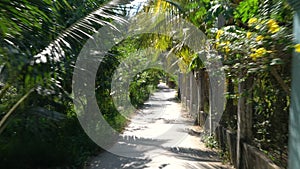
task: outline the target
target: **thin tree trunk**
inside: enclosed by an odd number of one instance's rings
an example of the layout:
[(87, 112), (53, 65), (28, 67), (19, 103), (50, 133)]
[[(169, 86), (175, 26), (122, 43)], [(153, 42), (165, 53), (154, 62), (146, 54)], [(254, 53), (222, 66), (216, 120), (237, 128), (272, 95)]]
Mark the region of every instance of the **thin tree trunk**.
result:
[(6, 127), (8, 123), (9, 118), (18, 107), (34, 90), (35, 89), (30, 89), (32, 90), (28, 90), (30, 91), (28, 92), (20, 99), (19, 99), (17, 103), (13, 105), (13, 106), (5, 115), (1, 120), (0, 123), (0, 136)]

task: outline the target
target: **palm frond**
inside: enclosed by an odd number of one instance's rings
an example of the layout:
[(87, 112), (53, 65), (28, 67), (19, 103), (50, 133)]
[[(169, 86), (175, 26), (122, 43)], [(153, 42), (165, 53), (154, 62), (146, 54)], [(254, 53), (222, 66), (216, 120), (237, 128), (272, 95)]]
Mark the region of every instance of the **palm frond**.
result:
[[(127, 22), (114, 11), (111, 9), (115, 9), (120, 1), (121, 0), (114, 0), (101, 7), (95, 11), (87, 15), (87, 16), (71, 25), (71, 26), (59, 34), (59, 36), (53, 41), (42, 51), (33, 57), (37, 60), (34, 62), (40, 63), (40, 59), (47, 56), (53, 61), (59, 61), (61, 57), (64, 57), (63, 53), (58, 53), (52, 51), (63, 51), (65, 47), (71, 49), (70, 41), (78, 41), (80, 42), (85, 40), (88, 38), (93, 38), (92, 34), (96, 33), (99, 26), (107, 25), (114, 29), (116, 29), (114, 25), (113, 25), (108, 21), (112, 20), (117, 21), (121, 23), (125, 23)], [(53, 56), (53, 52), (55, 55)]]

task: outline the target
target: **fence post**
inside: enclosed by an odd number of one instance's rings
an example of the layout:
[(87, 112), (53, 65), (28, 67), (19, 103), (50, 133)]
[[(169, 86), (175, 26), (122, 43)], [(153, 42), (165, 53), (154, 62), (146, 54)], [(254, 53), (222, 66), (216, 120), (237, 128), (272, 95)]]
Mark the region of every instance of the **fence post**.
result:
[[(252, 104), (248, 102), (247, 98), (252, 97), (252, 94), (249, 93), (253, 91), (251, 89), (253, 82), (253, 77), (247, 77), (246, 79), (239, 82), (238, 89), (239, 94), (238, 105), (238, 119), (237, 140), (237, 167), (238, 169), (242, 169), (243, 168), (242, 161), (242, 144), (245, 142), (251, 142), (252, 132)], [(240, 73), (240, 79), (241, 79), (246, 76), (244, 75), (246, 74), (244, 70)]]
[[(300, 101), (299, 103), (300, 97), (300, 78), (299, 74), (300, 70), (300, 54), (298, 53), (294, 53), (292, 65), (292, 86), (291, 99), (290, 114), (289, 135), (289, 145), (288, 167), (289, 169), (293, 169), (300, 168)], [(288, 0), (291, 5), (295, 10), (296, 11), (294, 17), (294, 30), (295, 41), (296, 43), (300, 43), (300, 1), (298, 0)]]
[(211, 136), (213, 133), (212, 129), (213, 127), (213, 120), (214, 122), (213, 117), (214, 109), (213, 105), (214, 99), (212, 95), (212, 87), (210, 83), (209, 92), (209, 117), (208, 115), (209, 121), (209, 135)]
[[(221, 120), (220, 124), (227, 128), (232, 126), (233, 119), (234, 115), (236, 115), (237, 108), (234, 105), (234, 99), (230, 97), (229, 97), (226, 102), (226, 105), (225, 110), (223, 114), (222, 120)], [(227, 77), (227, 92), (229, 95), (233, 95), (235, 91), (234, 90), (235, 87), (232, 81), (232, 79), (231, 77)]]
[[(196, 119), (197, 117), (197, 109), (198, 97), (197, 93), (198, 89), (197, 91), (198, 86), (196, 81), (197, 75), (196, 71), (195, 71), (191, 74), (192, 76), (192, 98), (191, 107), (193, 119), (194, 118)], [(196, 120), (195, 121), (196, 124)]]
[(182, 85), (181, 88), (182, 96), (181, 94), (182, 100), (181, 102), (183, 103), (184, 108), (187, 108), (185, 107), (186, 105), (186, 78), (184, 77), (186, 77), (182, 72), (181, 74), (181, 79), (182, 83), (181, 81)]
[(199, 86), (199, 91), (200, 95), (199, 104), (199, 112), (200, 120), (200, 124), (203, 125), (205, 124), (205, 120), (203, 114), (204, 116), (204, 108), (205, 92), (204, 94), (205, 88), (205, 73), (204, 75), (205, 70), (203, 69), (202, 68), (199, 72), (199, 79), (200, 77)]
[(195, 75), (196, 87), (197, 90), (196, 95), (197, 99), (196, 99), (197, 101), (195, 102), (196, 106), (195, 112), (196, 110), (196, 115), (197, 119), (196, 120), (196, 124), (200, 126), (201, 125), (200, 120), (200, 103), (199, 105), (200, 101), (200, 74), (199, 70), (197, 71), (195, 71)]
[(181, 101), (182, 89), (181, 91), (182, 87), (182, 84), (181, 73), (178, 73), (178, 83), (177, 96), (180, 101)]
[(187, 92), (187, 104), (186, 102), (188, 112), (190, 113), (190, 108), (191, 96), (190, 98), (191, 90), (190, 86), (191, 88), (190, 84), (191, 86), (190, 79), (190, 72), (189, 72), (186, 77), (187, 81), (187, 86), (186, 84)]
[(189, 98), (190, 102), (188, 106), (189, 106), (189, 113), (191, 116), (193, 112), (193, 108), (192, 104), (193, 106), (193, 100), (194, 102), (193, 97), (193, 88), (194, 90), (193, 81), (193, 73), (191, 72), (189, 72)]
[(253, 103), (252, 105), (253, 97), (253, 92), (254, 76), (249, 75), (251, 76), (249, 77), (247, 77), (246, 84), (246, 89), (248, 100), (244, 100), (246, 101), (246, 109), (245, 116), (246, 124), (245, 122), (246, 128), (246, 142), (251, 144), (253, 136), (252, 130), (253, 122)]

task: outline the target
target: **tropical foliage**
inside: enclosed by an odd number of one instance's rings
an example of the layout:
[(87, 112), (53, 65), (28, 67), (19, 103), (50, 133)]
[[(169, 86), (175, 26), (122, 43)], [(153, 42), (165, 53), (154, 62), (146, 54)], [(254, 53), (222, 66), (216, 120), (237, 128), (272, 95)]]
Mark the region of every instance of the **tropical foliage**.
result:
[(1, 24), (0, 73), (0, 135), (0, 144), (1, 168), (40, 168), (62, 166), (72, 166), (77, 168), (83, 165), (86, 158), (100, 149), (84, 133), (75, 115), (71, 96), (72, 74), (76, 58), (84, 43), (98, 28), (109, 23), (111, 19), (121, 19), (111, 11), (115, 8), (113, 2), (104, 5), (105, 1), (68, 1), (64, 0), (54, 1), (46, 1), (18, 0), (16, 1), (0, 1), (1, 10), (0, 15)]
[[(209, 1), (202, 1), (189, 3), (181, 2), (181, 8), (185, 9), (183, 12), (187, 18), (205, 32), (212, 47), (222, 56), (222, 60), (226, 74), (226, 79), (228, 88), (227, 93), (227, 103), (225, 113), (222, 120), (227, 127), (234, 131), (237, 131), (237, 106), (239, 97), (244, 97), (248, 98), (247, 102), (252, 104), (253, 114), (252, 127), (253, 137), (250, 143), (257, 146), (261, 150), (266, 153), (278, 164), (286, 167), (287, 157), (289, 106), (290, 104), (290, 88), (291, 76), (290, 72), (292, 53), (294, 50), (298, 51), (299, 45), (293, 46), (292, 25), (292, 21), (293, 11), (286, 1), (277, 0), (265, 1), (250, 0), (238, 1), (219, 0)], [(243, 81), (252, 84), (243, 95), (239, 95), (238, 84)], [(197, 66), (194, 66), (194, 70), (197, 70)]]
[[(67, 167), (79, 168), (83, 166), (87, 158), (102, 149), (89, 139), (82, 129), (76, 117), (72, 100), (72, 75), (77, 57), (86, 41), (103, 25), (113, 26), (109, 24), (111, 20), (124, 21), (119, 15), (126, 15), (128, 9), (114, 1), (109, 2), (90, 0), (86, 1), (76, 0), (43, 1), (23, 0), (16, 1), (0, 1), (1, 10), (0, 17), (1, 32), (0, 65), (0, 135), (0, 164), (1, 168), (32, 168)], [(146, 44), (140, 44), (135, 38), (126, 40), (112, 49), (100, 65), (96, 82), (96, 95), (99, 106), (105, 118), (116, 131), (121, 131), (127, 123), (127, 119), (120, 115), (115, 107), (112, 97), (111, 84), (114, 71), (124, 59), (128, 58), (129, 54), (138, 48), (142, 48), (151, 43), (148, 37), (138, 37)], [(155, 69), (149, 69), (137, 73), (130, 85), (130, 98), (133, 105), (139, 109), (155, 89), (160, 80), (169, 76), (165, 72)], [(129, 75), (123, 74), (124, 78)]]
[[(72, 101), (72, 74), (77, 56), (88, 38), (103, 25), (110, 25), (110, 20), (124, 21), (118, 16), (126, 14), (126, 8), (118, 7), (115, 1), (77, 0), (45, 0), (41, 1), (29, 0), (1, 0), (0, 5), (0, 45), (0, 158), (0, 168), (38, 168), (62, 166), (68, 167), (72, 166), (77, 168), (82, 166), (87, 157), (100, 150), (84, 133), (81, 128), (75, 114)], [(239, 96), (238, 89), (239, 82), (253, 80), (253, 84), (246, 93), (253, 108), (253, 138), (251, 143), (266, 153), (277, 163), (286, 167), (288, 130), (288, 119), (290, 100), (289, 94), (291, 77), (290, 72), (290, 64), (293, 50), (300, 51), (300, 45), (292, 45), (292, 10), (285, 0), (270, 0), (266, 1), (250, 0), (235, 0), (165, 1), (157, 0), (143, 7), (145, 12), (156, 12), (162, 10), (170, 15), (184, 17), (207, 35), (209, 44), (209, 49), (214, 48), (222, 57), (228, 89), (227, 94), (227, 107), (223, 120), (227, 128), (235, 131), (237, 127), (237, 104)], [(163, 51), (172, 50), (178, 58), (181, 70), (197, 72), (205, 67), (196, 53), (206, 51), (192, 51), (182, 43), (174, 41), (171, 37), (160, 35), (151, 34), (133, 37), (123, 41), (112, 49), (100, 67), (96, 81), (96, 95), (98, 103), (105, 117), (116, 130), (121, 131), (128, 121), (118, 113), (112, 99), (111, 82), (115, 69), (137, 49), (145, 49), (149, 47)], [(139, 108), (155, 88), (160, 79), (171, 76), (160, 70), (150, 69), (142, 72), (138, 72), (130, 86), (130, 98), (133, 105)], [(153, 57), (158, 58), (154, 53)], [(142, 56), (138, 59), (143, 60)]]

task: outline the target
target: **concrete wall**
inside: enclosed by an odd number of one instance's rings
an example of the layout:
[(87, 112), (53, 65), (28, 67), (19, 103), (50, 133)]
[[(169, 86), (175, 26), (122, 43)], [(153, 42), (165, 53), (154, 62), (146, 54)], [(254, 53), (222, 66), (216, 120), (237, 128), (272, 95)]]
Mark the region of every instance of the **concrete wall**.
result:
[[(255, 147), (250, 145), (246, 143), (242, 143), (242, 155), (241, 153), (242, 159), (242, 169), (282, 169), (282, 168), (273, 163), (266, 155)], [(236, 167), (237, 151), (236, 146), (237, 148), (237, 138), (236, 133), (233, 132), (221, 126), (218, 126), (215, 132), (216, 139), (222, 150), (225, 151), (227, 150), (229, 154), (229, 158), (231, 163), (234, 167)]]
[(242, 154), (242, 164), (243, 168), (248, 169), (282, 169), (276, 165), (264, 154), (255, 147), (245, 143), (243, 143)]

